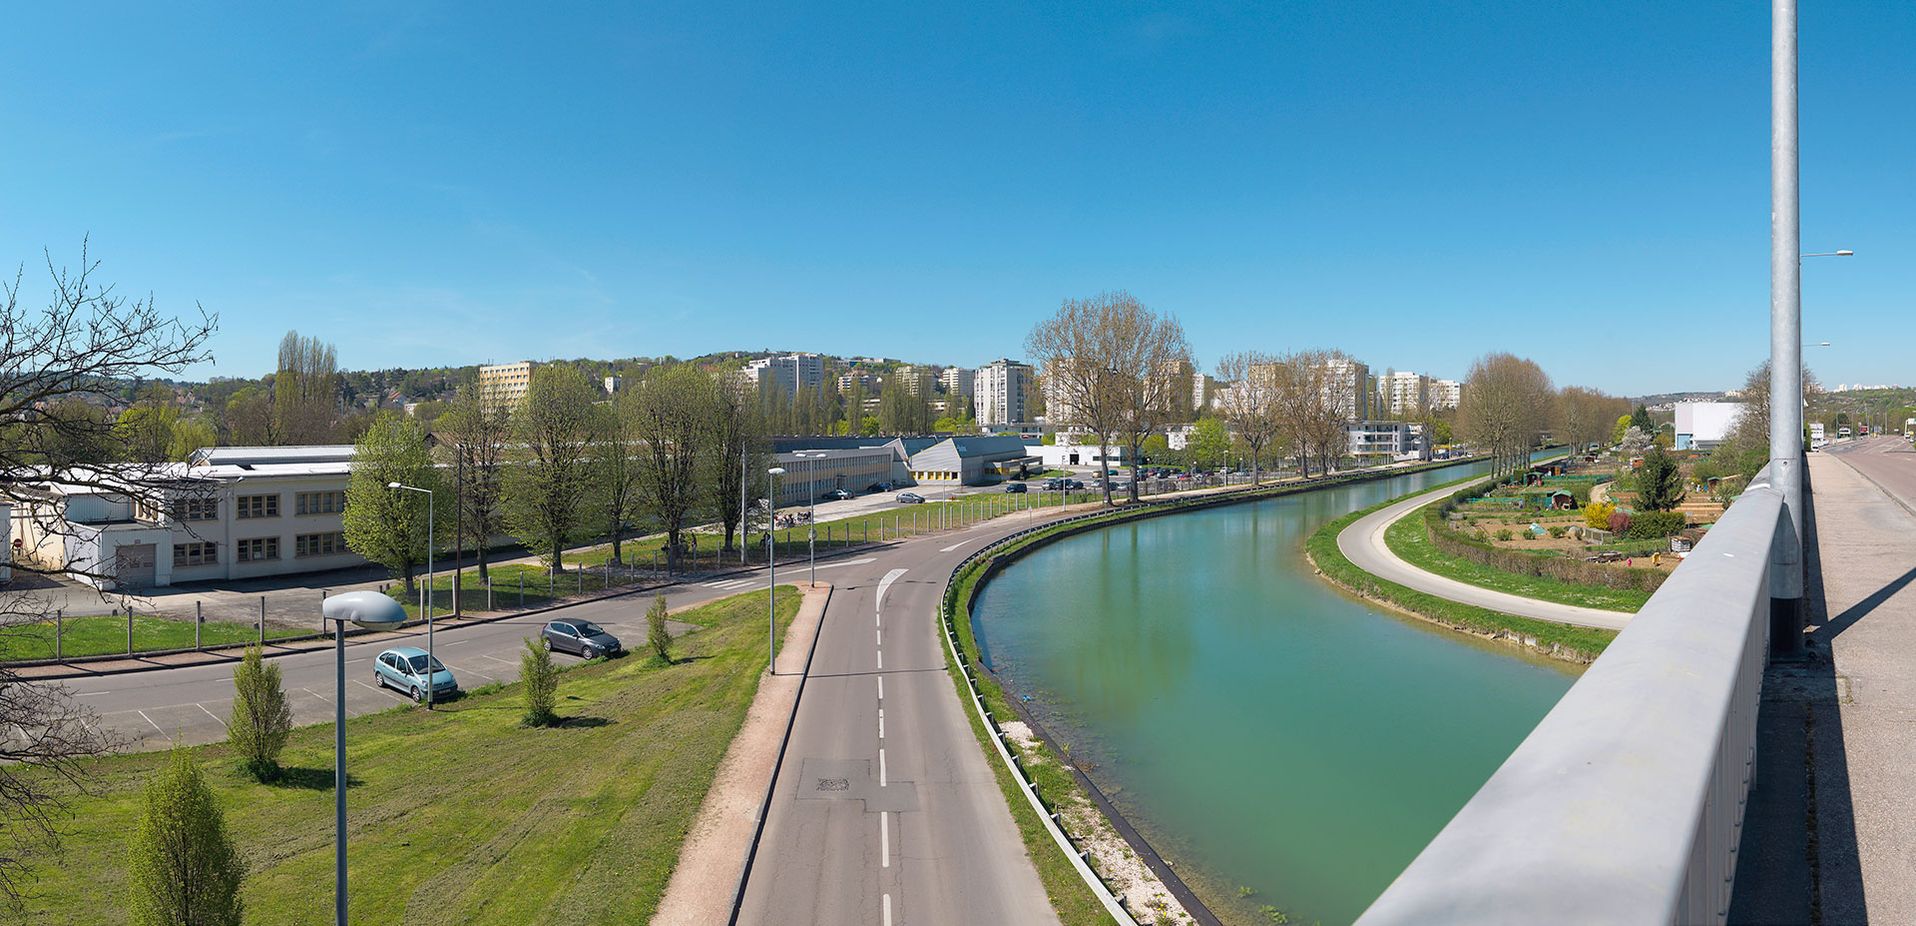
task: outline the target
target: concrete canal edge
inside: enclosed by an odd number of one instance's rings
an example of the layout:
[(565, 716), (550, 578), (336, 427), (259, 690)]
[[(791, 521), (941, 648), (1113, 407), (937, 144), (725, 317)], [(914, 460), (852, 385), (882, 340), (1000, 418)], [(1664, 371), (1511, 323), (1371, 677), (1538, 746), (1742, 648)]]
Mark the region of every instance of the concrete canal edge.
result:
[[(1208, 926), (1222, 926), (1219, 920), (1088, 776), (1064, 758), (1064, 751), (1025, 708), (1008, 696), (994, 673), (979, 660), (970, 617), (976, 594), (995, 574), (1033, 549), (1058, 539), (1128, 521), (1252, 501), (1418, 473), (1477, 462), (1473, 459), (1439, 461), (1397, 469), (1354, 472), (1194, 498), (1148, 502), (1056, 521), (1002, 538), (973, 553), (954, 568), (942, 596), (938, 617), (954, 661), (947, 668), (962, 698), (973, 701), (972, 726), (982, 749), (1000, 755), (999, 773), (1017, 785), (1007, 788), (1007, 799), (1021, 823), (1034, 809), (1059, 851), (1066, 855), (1092, 892), (1118, 922), (1133, 922), (1130, 908), (1085, 861), (1089, 850), (1059, 827), (1059, 806), (1067, 802), (1095, 807), (1113, 836), (1123, 841), (1194, 921)], [(1068, 772), (1064, 779), (1044, 787), (1021, 762), (998, 718), (1009, 714), (1034, 732), (1034, 741), (1026, 745), (1040, 759)], [(1044, 848), (1027, 837), (1027, 848), (1035, 853)]]
[[(1367, 515), (1404, 499), (1409, 493), (1329, 521), (1305, 540), (1305, 555), (1315, 571), (1325, 582), (1359, 599), (1409, 617), (1489, 641), (1515, 646), (1540, 656), (1580, 664), (1591, 663), (1615, 635), (1615, 631), (1564, 624), (1513, 615), (1444, 598), (1410, 588), (1368, 572), (1348, 560), (1337, 546), (1337, 537), (1351, 524)], [(1480, 476), (1417, 491), (1467, 484)]]

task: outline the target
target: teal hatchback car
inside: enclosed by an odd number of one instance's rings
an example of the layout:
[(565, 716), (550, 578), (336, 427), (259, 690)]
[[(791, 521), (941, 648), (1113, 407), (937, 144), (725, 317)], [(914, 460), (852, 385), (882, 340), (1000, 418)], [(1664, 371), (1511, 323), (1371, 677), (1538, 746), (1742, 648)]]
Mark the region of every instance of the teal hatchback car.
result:
[(396, 689), (405, 693), (415, 701), (422, 701), (425, 696), (428, 660), (431, 664), (431, 687), (435, 699), (457, 692), (458, 686), (453, 674), (439, 661), (428, 656), (425, 651), (415, 647), (398, 647), (381, 652), (374, 662), (374, 678), (379, 685)]

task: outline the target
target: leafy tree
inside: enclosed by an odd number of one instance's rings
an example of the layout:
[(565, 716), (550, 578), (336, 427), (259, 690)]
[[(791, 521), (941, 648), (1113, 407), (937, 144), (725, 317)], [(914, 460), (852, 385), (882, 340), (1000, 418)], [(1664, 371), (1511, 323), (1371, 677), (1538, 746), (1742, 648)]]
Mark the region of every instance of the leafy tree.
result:
[(128, 919), (135, 926), (238, 926), (242, 921), (241, 885), (245, 866), (225, 831), (223, 815), (190, 750), (175, 746), (166, 765), (145, 788), (145, 809), (137, 824), (128, 850)]
[(523, 684), (526, 706), (524, 721), (526, 726), (552, 726), (558, 719), (554, 710), (558, 683), (558, 672), (545, 645), (527, 637), (524, 641), (525, 652), (521, 656), (521, 680)]
[(672, 661), (670, 650), (672, 639), (666, 624), (668, 611), (665, 596), (656, 596), (647, 614), (648, 632), (648, 643), (659, 662), (669, 665)]
[(407, 592), (415, 590), (415, 571), (428, 557), (429, 502), (419, 493), (388, 488), (392, 482), (433, 490), (439, 489), (438, 472), (431, 459), (420, 424), (388, 410), (379, 414), (356, 445), (342, 521), (346, 541), (349, 549), (403, 577)]
[(181, 418), (173, 423), (166, 457), (171, 460), (184, 461), (194, 452), (200, 449), (213, 446), (218, 443), (217, 433), (212, 425), (198, 418)]
[(273, 417), (276, 435), (287, 444), (316, 443), (331, 439), (338, 407), (339, 383), (335, 348), (315, 337), (300, 336), (297, 331), (288, 331), (279, 346), (278, 368), (273, 380)]
[(599, 436), (600, 414), (594, 407), (598, 391), (577, 369), (564, 365), (546, 365), (535, 369), (529, 388), (513, 415), (514, 444), (510, 463), (504, 470), (503, 510), (507, 527), (525, 545), (543, 558), (553, 572), (564, 572), (562, 553), (567, 543), (583, 534), (588, 510), (587, 497), (592, 488), (592, 444)]
[(729, 374), (714, 374), (712, 386), (711, 431), (711, 452), (707, 457), (710, 473), (707, 480), (713, 489), (712, 495), (725, 536), (723, 548), (727, 553), (734, 550), (734, 533), (743, 538), (742, 512), (738, 502), (745, 494), (744, 482), (749, 472), (763, 472), (766, 466), (753, 466), (753, 448), (763, 444), (764, 423), (741, 377)]
[(277, 445), (279, 437), (270, 387), (248, 385), (235, 392), (225, 403), (222, 420), (226, 442), (232, 445), (249, 446)]
[(1623, 441), (1634, 419), (1633, 415), (1626, 414), (1618, 417), (1610, 432), (1610, 444), (1614, 445), (1619, 444)]
[[(501, 530), (502, 468), (511, 434), (509, 411), (500, 403), (483, 401), (475, 381), (461, 386), (454, 399), (436, 422), (434, 433), (440, 437), (442, 451), (451, 458), (456, 503), (461, 508), (456, 521), (461, 533), (474, 537), (478, 573), (482, 583), (489, 576), (487, 541)], [(463, 551), (465, 537), (454, 538)]]
[(1685, 496), (1682, 486), (1682, 476), (1678, 461), (1661, 446), (1653, 444), (1644, 455), (1642, 465), (1636, 474), (1635, 485), (1639, 507), (1649, 511), (1670, 511), (1682, 502)]
[(628, 527), (638, 513), (640, 496), (640, 460), (646, 448), (640, 440), (636, 411), (640, 400), (636, 392), (628, 390), (614, 397), (609, 405), (600, 407), (600, 438), (593, 443), (594, 488), (592, 494), (601, 507), (601, 517), (607, 529), (611, 546), (609, 565), (623, 564), (622, 545)]
[(115, 427), (124, 445), (127, 459), (133, 462), (155, 464), (168, 460), (175, 426), (179, 420), (179, 412), (172, 400), (172, 392), (157, 384), (147, 388), (137, 403), (120, 414)]
[(292, 713), (282, 685), (281, 670), (277, 663), (265, 663), (260, 647), (255, 645), (248, 648), (242, 661), (234, 671), (235, 698), (232, 706), (229, 734), (232, 747), (242, 758), (244, 767), (258, 780), (264, 782), (277, 778), (279, 771), (278, 757), (292, 729)]
[(1203, 417), (1196, 422), (1192, 433), (1187, 439), (1187, 450), (1193, 462), (1200, 466), (1208, 468), (1220, 465), (1231, 449), (1231, 436), (1225, 423), (1216, 417)]
[(652, 370), (638, 395), (632, 412), (634, 431), (644, 450), (638, 455), (637, 482), (639, 499), (666, 535), (667, 568), (675, 568), (683, 551), (683, 536), (690, 515), (701, 499), (701, 463), (712, 442), (713, 408), (718, 401), (716, 385), (708, 375), (686, 363)]

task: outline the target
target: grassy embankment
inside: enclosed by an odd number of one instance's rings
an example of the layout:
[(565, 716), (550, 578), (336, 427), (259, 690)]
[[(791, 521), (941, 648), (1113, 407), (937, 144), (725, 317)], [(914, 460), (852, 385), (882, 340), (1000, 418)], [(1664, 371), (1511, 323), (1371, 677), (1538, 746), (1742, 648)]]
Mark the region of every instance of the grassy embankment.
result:
[[(59, 629), (59, 654), (65, 658), (127, 653), (127, 617), (121, 616), (85, 616), (64, 618)], [(52, 620), (10, 626), (0, 636), (0, 662), (54, 659), (56, 651), (56, 626)], [(193, 648), (195, 641), (194, 622), (135, 614), (133, 621), (133, 649), (134, 653)], [(250, 622), (206, 621), (201, 628), (201, 644), (206, 647), (249, 643), (258, 639), (258, 627)], [(266, 634), (269, 640), (306, 634), (309, 630), (269, 625)]]
[[(720, 758), (739, 728), (763, 673), (764, 591), (725, 599), (673, 615), (700, 628), (677, 639), (675, 665), (663, 666), (639, 655), (566, 669), (559, 688), (560, 728), (522, 728), (523, 698), (517, 685), (487, 686), (430, 712), (407, 706), (348, 720), (352, 921), (422, 924), (507, 923), (640, 923), (653, 914)], [(268, 787), (243, 776), (224, 744), (196, 749), (249, 870), (244, 891), (249, 924), (312, 924), (331, 910), (333, 853), (332, 728), (328, 723), (299, 729), (282, 757), (288, 781)], [(82, 926), (125, 923), (126, 843), (139, 811), (142, 787), (165, 756), (141, 753), (90, 762), (91, 794), (73, 795), (62, 855), (35, 850), (23, 858), (35, 877), (24, 921)], [(781, 624), (788, 624), (800, 603), (797, 591), (781, 587), (777, 608)]]
[(1463, 559), (1438, 548), (1430, 539), (1428, 522), (1421, 511), (1413, 511), (1386, 529), (1385, 541), (1390, 550), (1409, 563), (1430, 572), (1480, 587), (1550, 602), (1631, 613), (1639, 610), (1652, 594), (1648, 591), (1607, 587), (1566, 581), (1554, 578), (1513, 573)]
[(1417, 616), (1473, 635), (1512, 640), (1548, 655), (1586, 662), (1594, 659), (1615, 636), (1613, 631), (1572, 626), (1514, 616), (1441, 598), (1375, 576), (1353, 565), (1337, 547), (1336, 538), (1341, 531), (1360, 518), (1393, 503), (1395, 499), (1341, 517), (1322, 526), (1306, 540), (1306, 550), (1317, 569), (1331, 581), (1363, 597), (1376, 599)]

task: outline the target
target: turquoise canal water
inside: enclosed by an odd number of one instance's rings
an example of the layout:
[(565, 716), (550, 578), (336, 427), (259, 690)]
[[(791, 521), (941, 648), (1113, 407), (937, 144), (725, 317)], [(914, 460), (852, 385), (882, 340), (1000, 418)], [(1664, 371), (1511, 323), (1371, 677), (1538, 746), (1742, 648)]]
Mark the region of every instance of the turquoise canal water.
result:
[(1301, 551), (1304, 538), (1328, 520), (1402, 494), (1484, 471), (1483, 466), (1463, 466), (1376, 482), (1117, 525), (1045, 545), (1006, 569), (983, 589), (973, 616), (985, 660), (1153, 844), (1227, 923), (1269, 922), (1257, 910), (1266, 903), (1289, 914), (1291, 923), (1344, 923), (1355, 919), (1473, 794), (1576, 679), (1571, 669), (1381, 612), (1337, 592), (1313, 574)]

